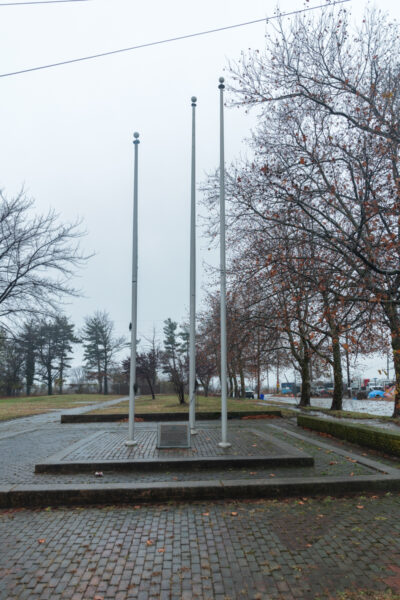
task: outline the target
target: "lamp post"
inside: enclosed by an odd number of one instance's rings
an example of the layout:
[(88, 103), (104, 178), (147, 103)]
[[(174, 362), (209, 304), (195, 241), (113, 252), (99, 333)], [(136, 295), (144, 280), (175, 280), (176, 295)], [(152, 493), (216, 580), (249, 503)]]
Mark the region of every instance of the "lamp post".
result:
[(134, 439), (135, 398), (136, 376), (136, 355), (137, 333), (137, 285), (138, 263), (138, 159), (139, 133), (134, 132), (134, 184), (133, 207), (133, 243), (132, 266), (132, 293), (131, 316), (131, 353), (130, 368), (129, 391), (129, 413), (128, 438), (125, 443), (128, 446), (133, 446), (137, 444), (137, 440)]
[(191, 209), (190, 232), (190, 323), (189, 346), (189, 418), (191, 434), (193, 435), (197, 433), (195, 428), (196, 392), (196, 369), (195, 365), (196, 327), (196, 174), (195, 170), (196, 166), (195, 112), (197, 99), (194, 95), (191, 99), (192, 113), (192, 141), (191, 164)]
[(225, 241), (225, 204), (224, 141), (224, 102), (223, 98), (224, 84), (224, 77), (219, 77), (220, 103), (220, 317), (221, 339), (221, 441), (217, 444), (224, 449), (232, 446), (227, 440), (227, 345), (226, 322), (226, 264)]

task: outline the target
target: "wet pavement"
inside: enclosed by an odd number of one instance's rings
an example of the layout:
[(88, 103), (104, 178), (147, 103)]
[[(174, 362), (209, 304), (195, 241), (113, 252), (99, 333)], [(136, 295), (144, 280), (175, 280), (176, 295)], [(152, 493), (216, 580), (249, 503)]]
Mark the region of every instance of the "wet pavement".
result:
[[(360, 589), (400, 593), (400, 494), (394, 492), (374, 493), (342, 498), (301, 496), (295, 499), (230, 501), (179, 502), (172, 499), (163, 503), (91, 507), (0, 510), (0, 600), (95, 600), (163, 599), (174, 600), (292, 599), (329, 600), (345, 590)], [(109, 485), (139, 483), (143, 485), (207, 480), (234, 479), (245, 486), (257, 478), (279, 479), (284, 474), (287, 479), (333, 476), (355, 480), (377, 472), (373, 464), (398, 471), (399, 461), (353, 445), (299, 429), (293, 419), (229, 423), (228, 430), (239, 434), (244, 427), (270, 435), (314, 457), (314, 467), (293, 467), (274, 470), (256, 468), (187, 470), (140, 473), (105, 471), (100, 481), (94, 473), (62, 474), (34, 474), (35, 463), (104, 431), (121, 440), (127, 435), (127, 423), (61, 425), (58, 412), (2, 423), (0, 427), (0, 484), (64, 483)], [(154, 432), (155, 424), (137, 423), (138, 430), (146, 436)], [(209, 421), (206, 426), (217, 440), (220, 425)]]
[[(349, 399), (343, 398), (343, 410), (347, 411), (365, 413), (380, 416), (392, 416), (394, 408), (394, 401), (372, 399), (366, 400)], [(295, 407), (298, 403), (298, 399), (291, 396), (290, 397), (280, 396), (266, 396), (266, 402), (263, 404), (268, 404), (275, 401)], [(311, 398), (311, 406), (317, 409), (317, 407), (330, 409), (332, 402), (332, 398)]]
[(0, 600), (6, 600), (176, 600), (293, 599), (316, 600), (331, 599), (345, 590), (392, 590), (394, 600), (400, 591), (400, 495), (392, 495), (334, 499), (329, 498), (276, 501), (170, 503), (161, 505), (39, 510), (0, 510)]

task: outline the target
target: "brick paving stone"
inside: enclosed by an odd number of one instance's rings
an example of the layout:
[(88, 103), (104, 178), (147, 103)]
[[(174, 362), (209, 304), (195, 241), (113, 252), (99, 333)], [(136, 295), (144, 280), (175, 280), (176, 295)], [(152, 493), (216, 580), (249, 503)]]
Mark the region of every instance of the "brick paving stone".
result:
[[(66, 474), (34, 473), (34, 466), (54, 454), (65, 450), (72, 444), (86, 440), (95, 433), (104, 432), (121, 440), (126, 436), (126, 423), (106, 424), (102, 423), (67, 425), (56, 423), (48, 423), (32, 431), (28, 429), (26, 434), (0, 440), (0, 484), (34, 483), (39, 485), (66, 483), (82, 484), (99, 483), (146, 483), (182, 481), (220, 480), (222, 475), (225, 480), (238, 479), (270, 478), (271, 471), (278, 477), (310, 477), (325, 474), (335, 476), (349, 475), (354, 472), (354, 477), (376, 473), (374, 470), (360, 463), (354, 464), (348, 461), (345, 457), (335, 453), (335, 448), (346, 449), (370, 456), (392, 466), (399, 466), (399, 462), (378, 456), (374, 453), (347, 443), (329, 440), (332, 450), (320, 452), (317, 443), (320, 439), (316, 433), (300, 431), (310, 442), (304, 441), (290, 437), (291, 432), (300, 432), (298, 428), (288, 419), (278, 421), (282, 426), (273, 426), (264, 422), (255, 422), (245, 428), (273, 436), (276, 440), (288, 443), (314, 457), (315, 463), (314, 467), (282, 467), (274, 469), (257, 467), (256, 476), (251, 468), (232, 468), (222, 471), (216, 467), (204, 469), (182, 469), (175, 473), (165, 469), (155, 472), (115, 472), (104, 470), (104, 477), (100, 479), (94, 477), (94, 473)], [(155, 424), (138, 423), (137, 432), (145, 435), (155, 431)], [(235, 421), (229, 424), (229, 430), (236, 439), (240, 439), (240, 433), (243, 423)], [(217, 439), (219, 435), (219, 425), (212, 422), (205, 422), (207, 429)], [(258, 436), (256, 448), (250, 445), (250, 452), (259, 452), (267, 441)], [(122, 443), (121, 447), (126, 448)]]
[[(105, 599), (193, 598), (255, 598), (302, 599), (327, 598), (331, 594), (356, 587), (373, 590), (386, 590), (396, 578), (391, 566), (400, 564), (400, 494), (335, 499), (327, 503), (324, 498), (305, 500), (301, 506), (297, 500), (199, 503), (185, 504), (171, 503), (166, 511), (164, 505), (150, 505), (137, 509), (127, 506), (98, 508), (38, 510), (0, 510), (0, 600), (47, 599), (92, 600), (97, 593)], [(156, 539), (154, 545), (146, 545), (150, 534)], [(167, 545), (165, 538), (167, 530), (173, 537)], [(204, 512), (209, 512), (209, 518), (200, 518)], [(156, 552), (159, 547), (165, 548), (163, 553)], [(179, 551), (185, 547), (184, 558)]]
[[(96, 594), (115, 599), (160, 598), (181, 600), (184, 596), (211, 600), (232, 598), (303, 599), (328, 598), (330, 594), (355, 587), (375, 590), (396, 589), (396, 575), (390, 567), (400, 564), (400, 495), (379, 495), (354, 498), (232, 502), (172, 503), (143, 506), (137, 509), (131, 506), (40, 510), (0, 510), (0, 600), (58, 600), (92, 600)], [(107, 429), (122, 438), (127, 424), (60, 425), (43, 419), (35, 429), (0, 440), (0, 483), (93, 483), (93, 474), (66, 475), (33, 474), (34, 464), (78, 441)], [(335, 450), (357, 451), (397, 467), (400, 463), (339, 441), (329, 440), (330, 451), (318, 450), (319, 436), (313, 432), (302, 432), (307, 441), (290, 437), (290, 432), (300, 432), (290, 420), (284, 420), (281, 429), (259, 422), (250, 425), (264, 435), (268, 432), (315, 457), (315, 467), (282, 469), (276, 473), (291, 477), (306, 477), (327, 472), (331, 475), (367, 474), (373, 471), (364, 465), (351, 463)], [(184, 481), (207, 479), (251, 479), (250, 469), (235, 469), (222, 473), (217, 469), (202, 471), (135, 473), (104, 473), (106, 483), (172, 481), (175, 476)], [(241, 423), (229, 423), (230, 430), (239, 434)], [(143, 433), (155, 430), (146, 424), (137, 424)], [(270, 470), (257, 469), (257, 477), (269, 476)], [(210, 423), (209, 427), (218, 437), (219, 425)]]

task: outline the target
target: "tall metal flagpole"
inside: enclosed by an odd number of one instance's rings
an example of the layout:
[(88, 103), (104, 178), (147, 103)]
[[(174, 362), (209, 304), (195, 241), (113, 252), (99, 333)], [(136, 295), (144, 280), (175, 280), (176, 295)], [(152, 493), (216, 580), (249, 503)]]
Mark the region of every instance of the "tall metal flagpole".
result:
[(196, 231), (195, 227), (196, 223), (196, 176), (195, 169), (196, 165), (195, 146), (195, 113), (197, 98), (193, 96), (191, 99), (192, 113), (192, 144), (191, 167), (191, 214), (190, 237), (190, 326), (189, 349), (189, 417), (191, 433), (192, 435), (197, 433), (195, 426), (196, 390), (195, 344), (196, 326)]
[(130, 368), (129, 391), (129, 421), (128, 440), (124, 443), (129, 446), (133, 446), (138, 443), (134, 438), (135, 399), (136, 369), (136, 354), (137, 332), (137, 285), (138, 263), (138, 157), (139, 133), (134, 132), (134, 186), (133, 209), (133, 246), (132, 269), (132, 296), (131, 319), (131, 355)]
[(226, 267), (225, 244), (225, 184), (224, 145), (224, 101), (223, 97), (224, 83), (224, 77), (219, 77), (220, 103), (220, 316), (221, 338), (221, 439), (218, 445), (223, 448), (232, 446), (227, 440), (227, 345), (226, 322)]

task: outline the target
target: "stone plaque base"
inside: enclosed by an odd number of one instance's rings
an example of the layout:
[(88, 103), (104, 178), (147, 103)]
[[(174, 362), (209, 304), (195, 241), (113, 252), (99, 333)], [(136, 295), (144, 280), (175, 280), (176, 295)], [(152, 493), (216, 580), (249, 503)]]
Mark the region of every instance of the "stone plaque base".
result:
[(190, 432), (188, 423), (159, 423), (157, 427), (157, 448), (190, 448)]

